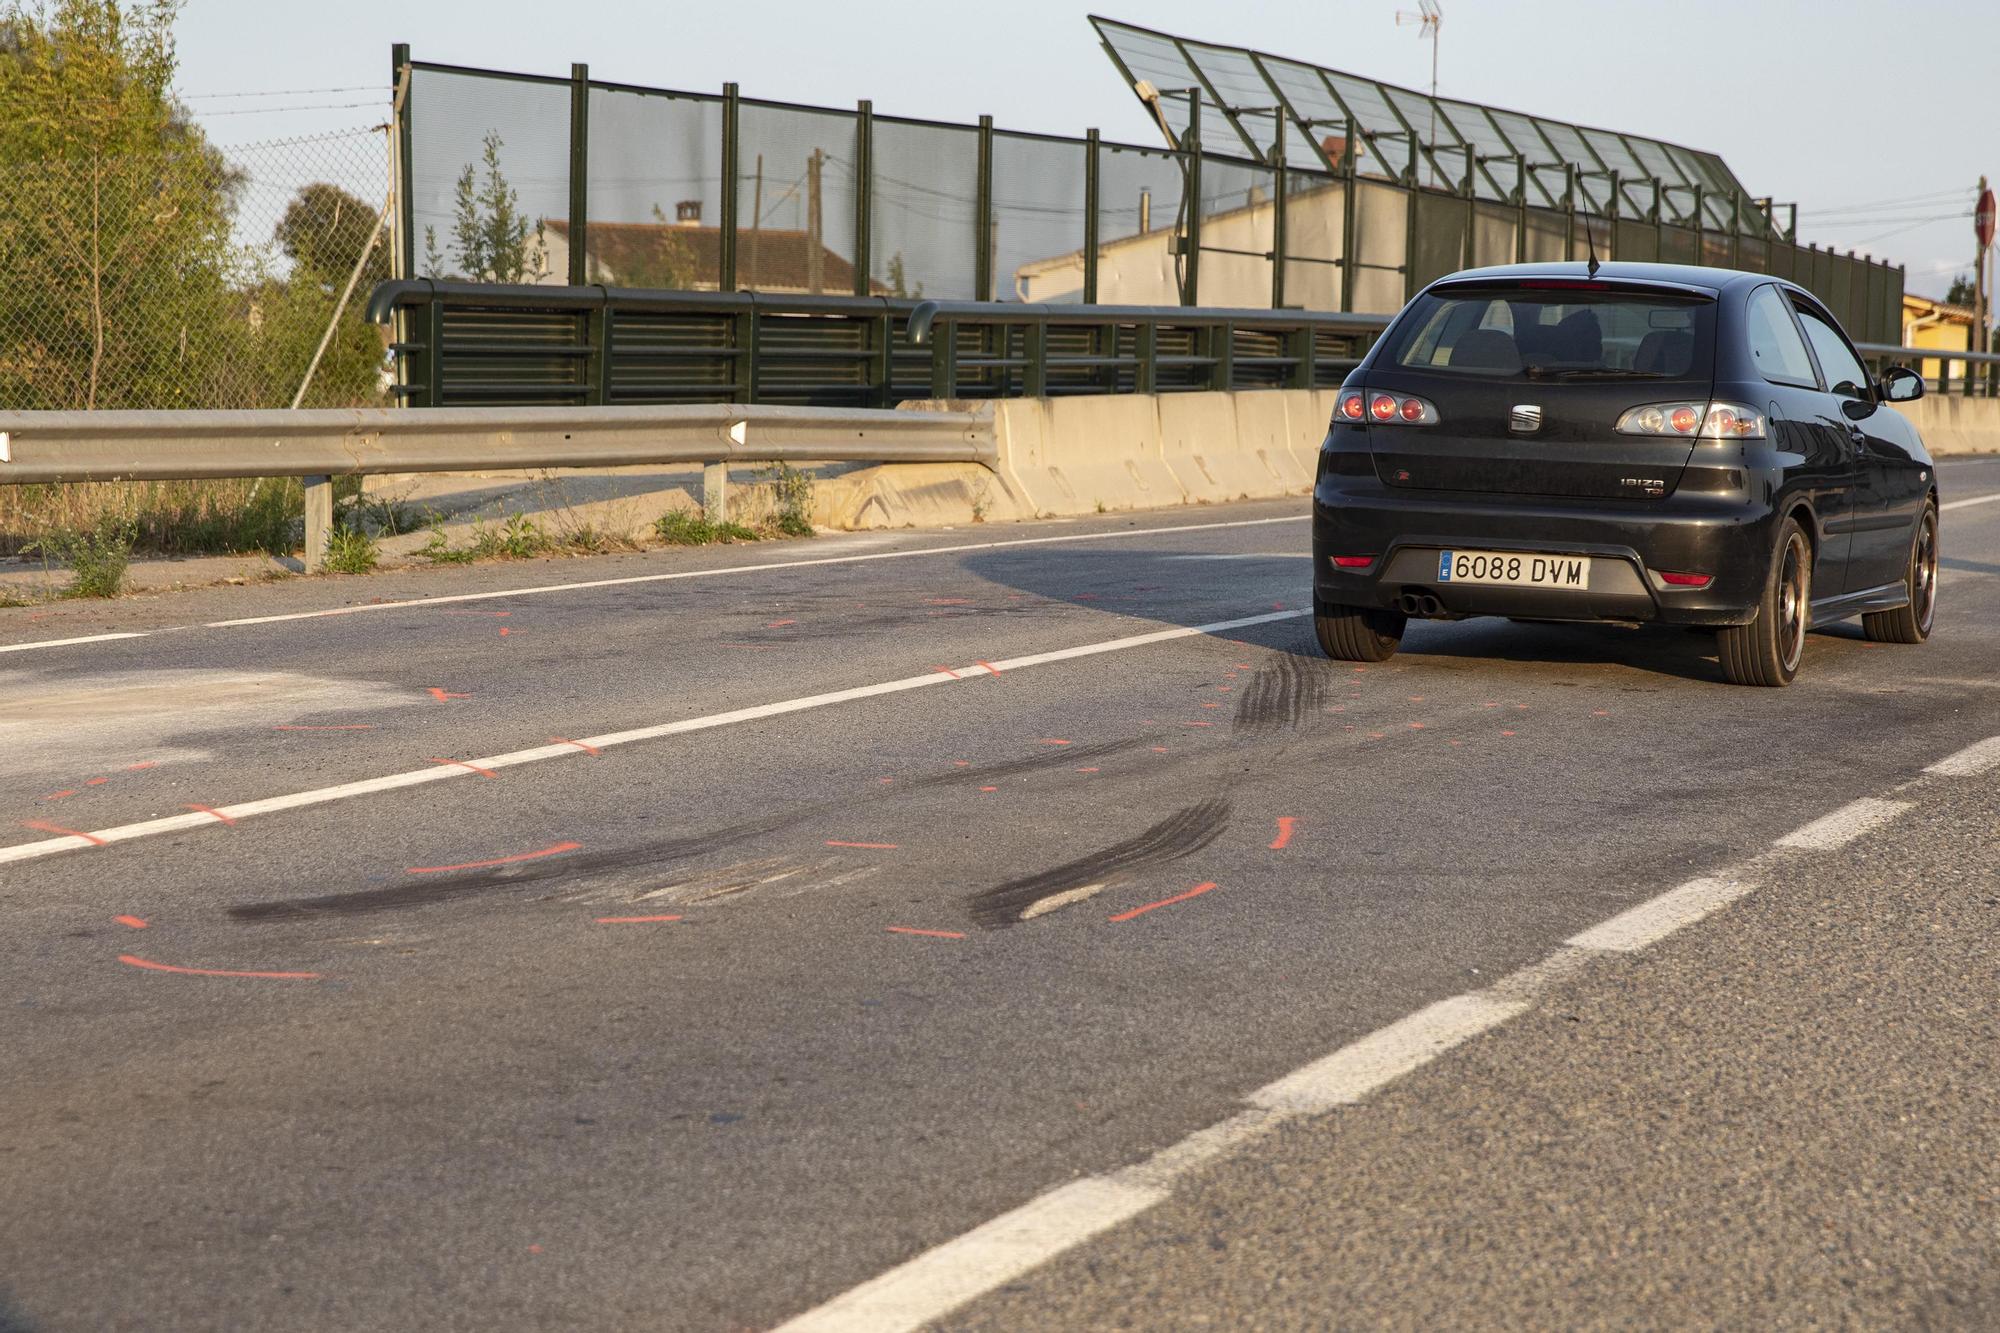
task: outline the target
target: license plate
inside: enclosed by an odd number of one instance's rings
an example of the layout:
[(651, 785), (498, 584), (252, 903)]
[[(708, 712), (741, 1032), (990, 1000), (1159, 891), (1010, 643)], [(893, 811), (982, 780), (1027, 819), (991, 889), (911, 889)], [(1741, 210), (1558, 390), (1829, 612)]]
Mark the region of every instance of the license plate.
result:
[(1581, 557), (1511, 552), (1443, 550), (1439, 556), (1438, 581), (1442, 584), (1482, 584), (1574, 590), (1588, 590), (1591, 559)]

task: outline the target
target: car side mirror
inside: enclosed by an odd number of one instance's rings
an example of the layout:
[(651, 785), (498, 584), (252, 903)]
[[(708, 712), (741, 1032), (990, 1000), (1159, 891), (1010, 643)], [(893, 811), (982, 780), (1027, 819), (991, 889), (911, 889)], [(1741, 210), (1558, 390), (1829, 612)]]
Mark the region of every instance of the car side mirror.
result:
[(1878, 384), (1878, 395), (1880, 400), (1888, 402), (1904, 402), (1913, 401), (1925, 395), (1926, 384), (1921, 375), (1906, 367), (1890, 367), (1883, 374)]

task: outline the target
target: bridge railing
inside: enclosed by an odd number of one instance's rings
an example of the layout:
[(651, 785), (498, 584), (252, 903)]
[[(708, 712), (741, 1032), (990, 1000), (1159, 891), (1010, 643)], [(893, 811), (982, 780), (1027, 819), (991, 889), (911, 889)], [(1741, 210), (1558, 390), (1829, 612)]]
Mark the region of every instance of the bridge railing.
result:
[(1855, 346), (1876, 375), (1891, 365), (1916, 369), (1939, 394), (1949, 394), (1955, 391), (1969, 397), (2000, 397), (2000, 353), (1983, 353), (1960, 349), (1859, 343)]
[(1389, 321), (1387, 316), (1313, 311), (919, 301), (881, 297), (837, 297), (483, 284), (418, 279), (381, 284), (370, 299), (369, 318), (398, 326), (396, 395), (405, 404), (428, 407), (541, 405), (602, 406), (713, 403), (885, 408), (906, 400), (1335, 386)]

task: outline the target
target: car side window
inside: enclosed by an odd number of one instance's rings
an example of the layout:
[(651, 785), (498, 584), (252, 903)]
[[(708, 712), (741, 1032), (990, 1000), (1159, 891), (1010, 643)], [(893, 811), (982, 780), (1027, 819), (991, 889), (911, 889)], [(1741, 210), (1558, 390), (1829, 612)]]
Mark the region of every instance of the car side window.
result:
[(1746, 308), (1746, 340), (1753, 359), (1764, 378), (1774, 382), (1810, 387), (1818, 387), (1812, 361), (1788, 307), (1775, 286), (1765, 285), (1753, 292)]
[(1837, 329), (1810, 307), (1798, 305), (1796, 309), (1831, 391), (1843, 397), (1866, 399), (1870, 397), (1870, 377)]

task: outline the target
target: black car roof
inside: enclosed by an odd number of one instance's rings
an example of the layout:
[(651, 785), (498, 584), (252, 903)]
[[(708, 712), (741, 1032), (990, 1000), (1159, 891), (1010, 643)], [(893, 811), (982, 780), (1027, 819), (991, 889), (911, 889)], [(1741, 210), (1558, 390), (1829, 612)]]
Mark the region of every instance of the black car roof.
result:
[[(1685, 288), (1698, 288), (1716, 295), (1733, 286), (1767, 282), (1789, 283), (1772, 275), (1704, 266), (1613, 261), (1600, 264), (1595, 275), (1596, 280), (1670, 284)], [(1592, 276), (1585, 262), (1534, 262), (1462, 270), (1437, 279), (1431, 286), (1467, 281), (1487, 281), (1538, 277), (1586, 280)]]

